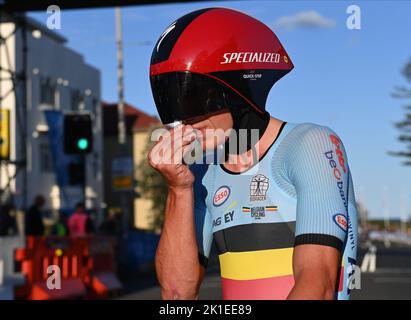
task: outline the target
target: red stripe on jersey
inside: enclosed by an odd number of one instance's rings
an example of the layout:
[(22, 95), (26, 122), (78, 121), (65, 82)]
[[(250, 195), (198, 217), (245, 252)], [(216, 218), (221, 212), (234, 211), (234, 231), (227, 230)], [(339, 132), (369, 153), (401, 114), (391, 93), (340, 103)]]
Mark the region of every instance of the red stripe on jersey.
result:
[(294, 285), (294, 279), (293, 275), (288, 275), (286, 276), (274, 277), (250, 280), (236, 280), (224, 278), (221, 278), (222, 284), (223, 299), (228, 300), (285, 300), (290, 292)]

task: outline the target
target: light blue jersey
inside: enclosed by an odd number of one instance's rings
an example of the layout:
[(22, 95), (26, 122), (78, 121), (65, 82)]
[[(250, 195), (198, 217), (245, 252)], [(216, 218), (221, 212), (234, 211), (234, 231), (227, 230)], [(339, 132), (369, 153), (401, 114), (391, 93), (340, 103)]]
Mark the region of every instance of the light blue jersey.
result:
[(337, 299), (348, 299), (350, 295), (348, 284), (356, 263), (357, 239), (357, 217), (353, 185), (345, 150), (341, 141), (335, 133), (329, 128), (309, 123), (300, 124), (284, 123), (275, 141), (256, 165), (242, 173), (231, 172), (219, 164), (195, 164), (190, 167), (195, 176), (195, 219), (200, 261), (206, 267), (213, 239), (218, 250), (221, 272), (224, 299), (286, 299), (294, 284), (292, 257), (294, 246), (312, 244), (335, 247), (342, 255), (340, 281), (336, 293)]

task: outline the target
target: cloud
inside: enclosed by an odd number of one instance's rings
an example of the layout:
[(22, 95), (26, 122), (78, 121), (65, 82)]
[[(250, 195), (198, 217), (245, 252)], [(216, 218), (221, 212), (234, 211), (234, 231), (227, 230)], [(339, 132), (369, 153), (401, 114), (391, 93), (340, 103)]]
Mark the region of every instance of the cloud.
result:
[(123, 11), (122, 16), (123, 14), (123, 20), (127, 21), (131, 21), (144, 22), (149, 20), (151, 19), (147, 16), (136, 11)]
[(333, 20), (325, 17), (320, 14), (317, 11), (312, 10), (299, 12), (294, 15), (281, 17), (274, 22), (274, 26), (276, 27), (290, 30), (298, 28), (312, 29), (323, 28), (331, 28), (335, 26), (336, 22)]

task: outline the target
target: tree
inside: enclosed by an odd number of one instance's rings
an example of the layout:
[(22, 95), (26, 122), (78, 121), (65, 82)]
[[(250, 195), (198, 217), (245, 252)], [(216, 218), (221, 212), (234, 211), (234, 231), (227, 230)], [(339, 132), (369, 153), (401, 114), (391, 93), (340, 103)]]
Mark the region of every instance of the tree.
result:
[[(137, 183), (140, 196), (151, 201), (153, 214), (150, 223), (153, 230), (161, 230), (162, 224), (163, 224), (166, 201), (168, 193), (168, 186), (164, 178), (154, 169), (150, 166), (146, 157), (143, 157), (142, 161), (139, 163), (137, 168), (138, 172), (138, 181)], [(151, 131), (148, 135), (146, 146), (144, 154), (147, 154), (154, 142), (151, 141)]]
[[(401, 151), (393, 152), (389, 152), (390, 155), (397, 156), (405, 158), (404, 165), (411, 165), (411, 103), (402, 107), (406, 110), (404, 119), (402, 121), (395, 123), (395, 126), (400, 132), (399, 138), (397, 139), (405, 144), (405, 150)], [(392, 95), (394, 98), (406, 100), (411, 99), (411, 87), (403, 86), (397, 86), (393, 94)], [(402, 74), (405, 78), (408, 83), (411, 83), (411, 58), (402, 70)]]

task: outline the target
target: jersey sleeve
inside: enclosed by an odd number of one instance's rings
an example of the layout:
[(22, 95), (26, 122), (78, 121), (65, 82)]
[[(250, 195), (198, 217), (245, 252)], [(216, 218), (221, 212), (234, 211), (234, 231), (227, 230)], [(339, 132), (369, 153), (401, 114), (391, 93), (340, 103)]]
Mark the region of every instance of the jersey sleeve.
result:
[(305, 244), (314, 244), (330, 246), (342, 251), (344, 242), (346, 241), (348, 225), (348, 199), (349, 171), (345, 149), (339, 137), (330, 128), (314, 125), (306, 127), (297, 138), (288, 159), (288, 170), (290, 179), (295, 188), (297, 202), (296, 217), (295, 246)]
[(207, 267), (209, 259), (213, 237), (212, 230), (212, 219), (211, 214), (207, 208), (206, 201), (207, 191), (203, 183), (204, 176), (207, 171), (208, 166), (204, 164), (194, 164), (189, 167), (195, 177), (194, 188), (194, 215), (196, 238), (197, 241), (199, 262), (203, 267)]

